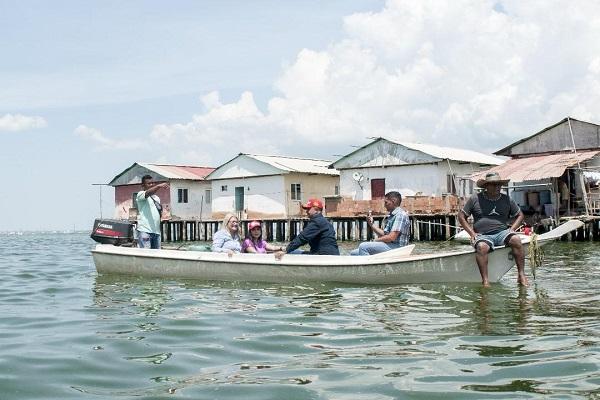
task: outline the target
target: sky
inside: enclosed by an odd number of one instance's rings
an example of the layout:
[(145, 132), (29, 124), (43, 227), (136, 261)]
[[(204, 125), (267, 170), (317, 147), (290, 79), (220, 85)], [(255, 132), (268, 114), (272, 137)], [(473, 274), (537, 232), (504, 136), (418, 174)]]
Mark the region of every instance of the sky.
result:
[(284, 155), (335, 160), (378, 137), (471, 149), (489, 154), (568, 116), (600, 124), (600, 1), (438, 0), (168, 1), (0, 1), (0, 164), (4, 181), (0, 193), (0, 231), (90, 229), (94, 218), (113, 215), (114, 189), (101, 186), (135, 162), (155, 162), (216, 167), (241, 152)]

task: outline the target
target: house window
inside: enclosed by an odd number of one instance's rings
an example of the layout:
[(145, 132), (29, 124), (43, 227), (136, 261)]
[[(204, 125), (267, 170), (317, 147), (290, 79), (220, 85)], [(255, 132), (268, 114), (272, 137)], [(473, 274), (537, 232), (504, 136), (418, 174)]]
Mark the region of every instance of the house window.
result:
[(188, 189), (178, 189), (178, 203), (188, 203)]
[(227, 189), (227, 185), (222, 185), (221, 188), (221, 192), (227, 192), (228, 188)]
[(335, 185), (334, 190), (334, 195), (338, 196), (339, 194), (339, 186), (337, 185)]
[(456, 175), (448, 174), (447, 177), (447, 193), (456, 194), (457, 192), (455, 183), (456, 177)]
[(301, 197), (301, 184), (297, 183), (293, 183), (292, 185), (291, 183), (291, 200), (302, 200)]
[(210, 204), (212, 200), (212, 190), (208, 189), (209, 190), (205, 190), (205, 197), (204, 195), (205, 200), (205, 204)]
[(132, 208), (133, 208), (137, 209), (138, 205), (137, 204), (137, 196), (138, 192), (134, 192), (132, 195)]

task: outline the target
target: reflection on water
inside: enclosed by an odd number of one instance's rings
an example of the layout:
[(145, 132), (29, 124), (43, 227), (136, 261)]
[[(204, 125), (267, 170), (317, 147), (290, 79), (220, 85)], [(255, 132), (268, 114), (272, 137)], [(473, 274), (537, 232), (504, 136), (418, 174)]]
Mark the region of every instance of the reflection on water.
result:
[[(12, 266), (4, 270), (0, 298), (4, 314), (0, 322), (0, 387), (3, 399), (42, 398), (165, 398), (172, 395), (188, 399), (305, 399), (486, 398), (594, 398), (599, 396), (600, 305), (599, 250), (597, 244), (554, 243), (546, 247), (546, 260), (529, 289), (517, 287), (514, 271), (501, 283), (486, 289), (477, 284), (449, 284), (374, 286), (315, 284), (274, 284), (184, 281), (96, 275), (91, 262), (87, 237), (65, 241), (71, 248), (53, 247), (52, 240), (42, 240), (44, 251), (53, 253), (37, 266), (30, 246), (0, 244), (0, 263)], [(36, 380), (27, 378), (32, 370), (40, 372)]]
[(157, 280), (153, 281), (147, 280), (128, 280), (116, 279), (110, 276), (104, 277), (99, 276), (96, 279), (94, 288), (92, 289), (94, 296), (94, 303), (97, 307), (113, 309), (128, 309), (129, 306), (136, 306), (128, 311), (133, 314), (142, 314), (148, 316), (159, 314), (163, 307), (169, 300), (168, 290), (162, 282)]
[[(120, 313), (169, 320), (184, 320), (187, 324), (200, 325), (214, 335), (197, 347), (204, 360), (216, 353), (233, 362), (203, 368), (184, 376), (164, 376), (153, 380), (167, 386), (162, 389), (174, 392), (193, 392), (201, 386), (238, 385), (319, 385), (337, 393), (345, 385), (362, 386), (373, 380), (390, 383), (410, 382), (412, 389), (426, 394), (448, 390), (459, 392), (506, 392), (545, 395), (554, 393), (567, 396), (592, 395), (596, 391), (591, 387), (600, 381), (597, 365), (598, 319), (597, 298), (588, 294), (589, 304), (576, 296), (556, 296), (556, 282), (539, 277), (530, 288), (518, 287), (510, 276), (506, 283), (484, 288), (477, 284), (450, 284), (360, 287), (323, 284), (307, 286), (242, 283), (180, 281), (166, 283), (127, 277), (97, 277), (94, 290), (97, 304), (118, 309)], [(176, 353), (157, 353), (129, 360), (159, 363), (181, 356)], [(395, 385), (393, 389), (382, 390), (380, 395), (405, 392)], [(563, 389), (574, 384), (582, 389)], [(595, 330), (592, 339), (586, 339), (590, 334), (590, 328)], [(593, 322), (587, 318), (591, 312), (594, 316)]]

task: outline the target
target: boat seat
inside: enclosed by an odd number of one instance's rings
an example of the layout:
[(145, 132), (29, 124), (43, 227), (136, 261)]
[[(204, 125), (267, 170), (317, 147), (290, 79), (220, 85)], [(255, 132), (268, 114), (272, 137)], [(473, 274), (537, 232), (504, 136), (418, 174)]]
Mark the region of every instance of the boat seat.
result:
[(398, 257), (411, 255), (412, 252), (416, 245), (412, 244), (413, 245), (407, 245), (399, 248), (368, 256), (372, 259), (378, 259)]

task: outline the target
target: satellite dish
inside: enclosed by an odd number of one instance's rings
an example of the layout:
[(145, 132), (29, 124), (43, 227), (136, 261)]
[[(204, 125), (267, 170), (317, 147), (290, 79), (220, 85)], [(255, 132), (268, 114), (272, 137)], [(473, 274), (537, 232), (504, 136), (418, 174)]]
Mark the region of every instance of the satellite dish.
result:
[(352, 178), (356, 181), (360, 183), (361, 182), (364, 180), (364, 175), (363, 175), (359, 172), (354, 172), (352, 176)]

